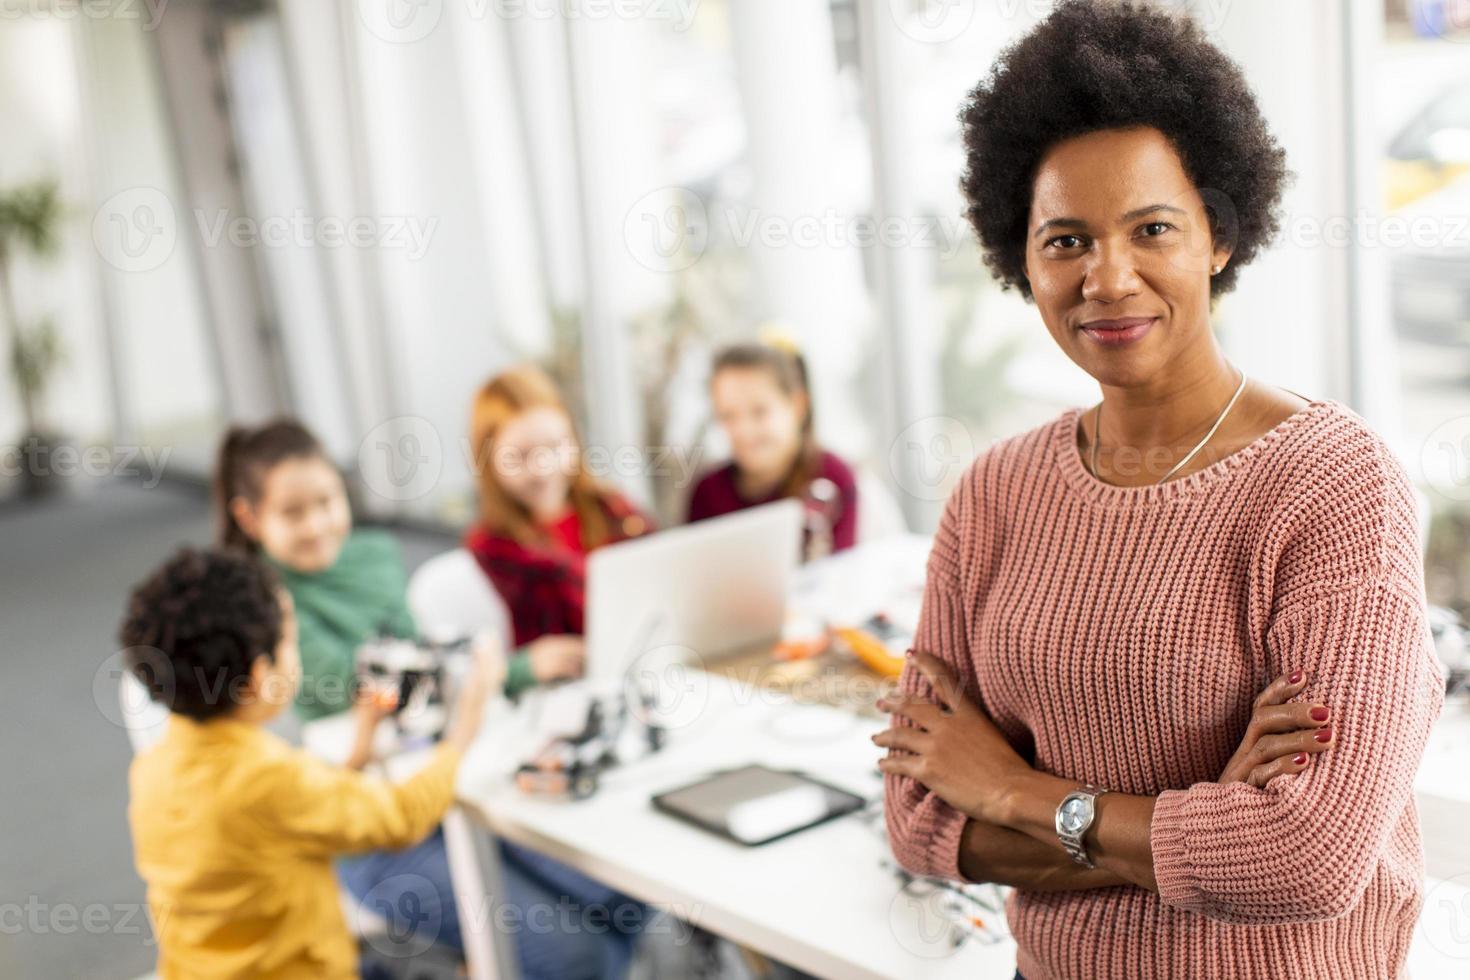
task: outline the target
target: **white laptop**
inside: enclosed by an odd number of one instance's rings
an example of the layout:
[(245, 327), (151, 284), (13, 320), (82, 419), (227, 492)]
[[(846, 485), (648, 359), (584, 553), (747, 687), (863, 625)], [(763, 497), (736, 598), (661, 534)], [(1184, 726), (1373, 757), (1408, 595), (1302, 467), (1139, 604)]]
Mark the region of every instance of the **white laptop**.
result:
[(783, 626), (786, 597), (800, 558), (803, 508), (798, 500), (788, 499), (601, 547), (590, 554), (587, 564), (586, 649), (585, 679), (526, 692), (535, 738), (579, 732), (591, 699), (656, 683), (671, 683), (670, 664), (694, 666), (730, 651), (779, 638)]
[(700, 659), (710, 659), (736, 649), (779, 637), (783, 624), (786, 598), (801, 552), (803, 506), (796, 499), (787, 499), (603, 547), (591, 553), (587, 561), (586, 676), (596, 683), (621, 682), (633, 662), (657, 648), (679, 647)]

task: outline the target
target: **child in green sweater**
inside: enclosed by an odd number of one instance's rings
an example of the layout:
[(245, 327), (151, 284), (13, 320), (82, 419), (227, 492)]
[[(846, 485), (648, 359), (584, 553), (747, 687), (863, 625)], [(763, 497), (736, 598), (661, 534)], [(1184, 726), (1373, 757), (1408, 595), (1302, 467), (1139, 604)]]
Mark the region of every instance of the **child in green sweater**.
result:
[[(407, 574), (396, 542), (384, 532), (354, 529), (345, 484), (312, 434), (294, 422), (281, 421), (256, 429), (232, 428), (219, 453), (215, 489), (221, 546), (260, 554), (274, 567), (296, 602), (300, 624), (303, 684), (294, 706), (303, 720), (313, 720), (348, 708), (358, 646), (382, 634), (413, 639), (417, 630), (407, 602)], [(512, 654), (507, 665), (505, 688), (511, 698), (535, 684), (580, 674), (580, 656), (566, 657), (556, 645), (532, 643)]]

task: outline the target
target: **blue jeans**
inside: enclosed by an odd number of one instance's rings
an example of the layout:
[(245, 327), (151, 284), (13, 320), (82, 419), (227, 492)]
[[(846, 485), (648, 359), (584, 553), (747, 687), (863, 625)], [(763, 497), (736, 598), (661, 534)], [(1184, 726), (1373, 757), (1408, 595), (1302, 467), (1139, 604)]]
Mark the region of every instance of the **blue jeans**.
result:
[[(502, 904), (517, 911), (509, 934), (514, 936), (521, 974), (525, 980), (611, 980), (625, 976), (638, 932), (644, 922), (647, 910), (640, 904), (542, 854), (501, 841), (502, 875), (505, 893)], [(412, 943), (419, 936), (463, 952), (463, 933), (454, 899), (442, 831), (437, 830), (418, 845), (395, 851), (380, 851), (339, 859), (336, 866), (338, 878), (358, 902), (388, 921), (394, 936)]]

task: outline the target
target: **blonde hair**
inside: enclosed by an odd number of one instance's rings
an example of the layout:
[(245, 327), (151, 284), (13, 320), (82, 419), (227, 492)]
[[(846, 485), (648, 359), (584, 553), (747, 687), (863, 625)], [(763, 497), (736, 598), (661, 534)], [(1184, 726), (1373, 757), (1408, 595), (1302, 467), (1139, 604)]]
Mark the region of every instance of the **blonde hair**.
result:
[(537, 525), (528, 509), (506, 492), (491, 462), (494, 442), (508, 421), (531, 409), (551, 408), (567, 417), (577, 449), (577, 468), (569, 490), (569, 501), (580, 522), (583, 547), (589, 550), (609, 541), (613, 533), (604, 502), (609, 492), (586, 470), (574, 421), (555, 382), (540, 368), (528, 364), (509, 369), (486, 382), (477, 393), (472, 408), (470, 429), (479, 494), (481, 520), (488, 532), (510, 537), (524, 544), (544, 543), (548, 537)]

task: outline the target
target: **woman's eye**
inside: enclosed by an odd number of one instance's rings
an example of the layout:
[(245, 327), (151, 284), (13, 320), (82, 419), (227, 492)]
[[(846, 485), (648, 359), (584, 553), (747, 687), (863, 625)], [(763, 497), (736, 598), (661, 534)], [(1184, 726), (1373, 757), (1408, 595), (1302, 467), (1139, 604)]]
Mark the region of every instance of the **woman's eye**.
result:
[[(1146, 237), (1156, 237), (1173, 228), (1168, 222), (1150, 222), (1143, 226)], [(1149, 229), (1158, 229), (1150, 233)]]
[(1058, 245), (1064, 249), (1074, 247), (1082, 241), (1077, 235), (1064, 235), (1055, 237), (1047, 242), (1047, 246)]

